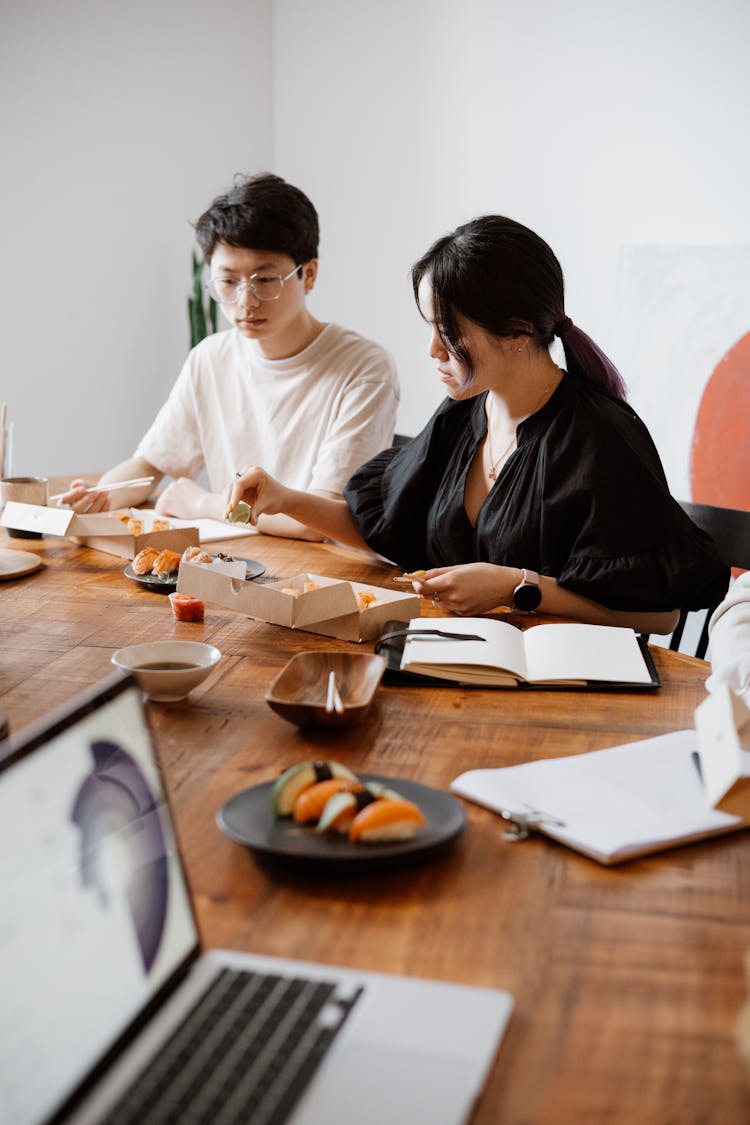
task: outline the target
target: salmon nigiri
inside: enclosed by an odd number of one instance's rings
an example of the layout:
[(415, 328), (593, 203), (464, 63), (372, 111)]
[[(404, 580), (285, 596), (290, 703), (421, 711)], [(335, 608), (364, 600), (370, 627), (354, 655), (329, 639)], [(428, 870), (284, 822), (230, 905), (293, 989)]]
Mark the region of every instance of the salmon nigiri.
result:
[(335, 831), (347, 836), (351, 824), (356, 815), (370, 803), (383, 797), (400, 798), (400, 794), (380, 783), (372, 781), (364, 785), (357, 782), (345, 786), (328, 800), (321, 812), (317, 827), (318, 832)]
[(176, 572), (179, 568), (181, 556), (176, 552), (170, 549), (166, 548), (159, 553), (154, 561), (152, 572), (155, 575)]
[(422, 827), (427, 823), (422, 811), (411, 801), (386, 797), (374, 801), (361, 810), (354, 818), (349, 829), (349, 838), (350, 842), (373, 843), (399, 841), (409, 839)]
[(137, 553), (132, 561), (131, 567), (134, 574), (142, 576), (150, 572), (159, 553), (154, 547), (146, 547)]
[(336, 793), (351, 783), (348, 779), (341, 777), (333, 777), (318, 782), (303, 790), (295, 799), (292, 810), (294, 821), (299, 824), (317, 822), (328, 800)]

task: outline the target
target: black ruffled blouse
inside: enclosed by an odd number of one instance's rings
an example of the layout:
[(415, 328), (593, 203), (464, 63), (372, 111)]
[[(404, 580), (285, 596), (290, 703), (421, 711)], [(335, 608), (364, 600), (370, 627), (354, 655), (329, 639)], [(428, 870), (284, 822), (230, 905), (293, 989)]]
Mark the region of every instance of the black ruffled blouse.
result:
[(407, 445), (385, 450), (359, 468), (346, 485), (344, 495), (362, 536), (372, 549), (408, 570), (480, 561), (534, 570), (557, 579), (559, 585), (610, 608), (628, 611), (665, 611), (708, 607), (725, 596), (730, 572), (717, 555), (712, 539), (696, 527), (670, 494), (658, 453), (643, 422), (628, 405), (605, 395), (586, 380), (567, 374), (545, 406), (517, 426), (517, 448), (504, 464), (472, 527), (463, 505), (467, 472), (487, 431), (484, 393), (460, 403), (446, 398), (422, 432)]

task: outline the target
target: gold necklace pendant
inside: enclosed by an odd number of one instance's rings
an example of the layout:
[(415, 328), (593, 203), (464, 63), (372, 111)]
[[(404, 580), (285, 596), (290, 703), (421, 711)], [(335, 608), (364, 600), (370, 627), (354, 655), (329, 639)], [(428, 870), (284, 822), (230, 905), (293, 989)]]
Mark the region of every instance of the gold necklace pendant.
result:
[[(487, 445), (490, 461), (490, 466), (488, 472), (489, 479), (494, 483), (497, 478), (497, 473), (498, 469), (510, 452), (512, 447), (516, 441), (516, 436), (515, 429), (508, 444), (507, 444), (498, 458), (493, 458), (492, 441), (492, 436), (490, 422), (488, 417)], [(492, 407), (490, 404), (490, 412)]]
[[(490, 467), (488, 471), (489, 480), (496, 482), (498, 468), (508, 455), (513, 445), (516, 441), (516, 432), (514, 431), (511, 440), (497, 459), (493, 459), (491, 423), (493, 401), (490, 397), (489, 412), (487, 416), (487, 444), (490, 461)], [(552, 380), (544, 389), (537, 402), (530, 413), (535, 413), (540, 407), (554, 386), (557, 375)]]

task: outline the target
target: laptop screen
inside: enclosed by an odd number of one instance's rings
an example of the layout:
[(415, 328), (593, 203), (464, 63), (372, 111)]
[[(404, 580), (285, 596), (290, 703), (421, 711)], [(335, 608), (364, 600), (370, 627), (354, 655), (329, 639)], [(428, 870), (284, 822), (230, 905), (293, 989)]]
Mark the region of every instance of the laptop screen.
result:
[(139, 692), (135, 685), (108, 684), (84, 707), (76, 709), (30, 740), (31, 751), (14, 756), (0, 774), (0, 961), (3, 967), (3, 991), (0, 1015), (0, 1119), (19, 1125), (43, 1121), (60, 1106), (160, 988), (196, 948), (197, 934)]

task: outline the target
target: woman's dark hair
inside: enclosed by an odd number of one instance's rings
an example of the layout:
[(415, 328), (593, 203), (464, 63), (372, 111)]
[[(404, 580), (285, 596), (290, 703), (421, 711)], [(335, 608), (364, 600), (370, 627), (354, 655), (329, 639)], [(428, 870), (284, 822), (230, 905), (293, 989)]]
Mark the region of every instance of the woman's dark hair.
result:
[(232, 188), (217, 197), (195, 223), (196, 236), (205, 260), (209, 262), (217, 245), (223, 243), (242, 248), (270, 251), (289, 255), (298, 265), (318, 257), (319, 224), (317, 212), (308, 197), (299, 189), (289, 184), (280, 177), (269, 173), (263, 173), (248, 177), (237, 173)]
[(561, 266), (548, 244), (528, 228), (504, 216), (488, 215), (459, 226), (454, 232), (437, 240), (412, 268), (412, 282), (416, 300), (421, 281), (426, 277), (431, 285), (435, 325), (447, 349), (467, 366), (467, 385), (473, 380), (473, 362), (461, 337), (457, 319), (460, 315), (474, 322), (496, 337), (528, 335), (538, 347), (548, 348), (556, 334), (561, 337), (567, 370), (590, 380), (613, 398), (625, 399), (625, 387), (619, 372), (594, 342), (566, 316), (564, 306), (564, 282)]

